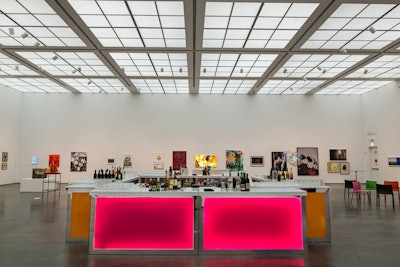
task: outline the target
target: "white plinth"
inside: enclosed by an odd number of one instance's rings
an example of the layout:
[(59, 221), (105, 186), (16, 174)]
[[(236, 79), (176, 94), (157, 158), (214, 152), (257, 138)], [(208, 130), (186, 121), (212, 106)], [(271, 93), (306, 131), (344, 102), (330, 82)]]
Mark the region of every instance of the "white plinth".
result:
[[(42, 192), (43, 180), (44, 179), (48, 180), (46, 179), (48, 178), (23, 178), (21, 179), (20, 188), (20, 192)], [(49, 185), (49, 189), (54, 189), (55, 184), (50, 183)], [(44, 189), (47, 189), (47, 185), (46, 183), (46, 188)]]

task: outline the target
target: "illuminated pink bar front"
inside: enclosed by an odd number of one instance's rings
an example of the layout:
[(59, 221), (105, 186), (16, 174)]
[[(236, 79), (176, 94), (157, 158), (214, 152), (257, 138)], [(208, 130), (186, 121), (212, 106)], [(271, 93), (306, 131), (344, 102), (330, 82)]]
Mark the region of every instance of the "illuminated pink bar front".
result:
[(192, 197), (96, 197), (93, 243), (93, 250), (194, 250), (194, 201)]
[(204, 199), (203, 236), (203, 250), (304, 250), (302, 211), (302, 203), (300, 197), (274, 197), (234, 198), (226, 197), (212, 198), (207, 197)]

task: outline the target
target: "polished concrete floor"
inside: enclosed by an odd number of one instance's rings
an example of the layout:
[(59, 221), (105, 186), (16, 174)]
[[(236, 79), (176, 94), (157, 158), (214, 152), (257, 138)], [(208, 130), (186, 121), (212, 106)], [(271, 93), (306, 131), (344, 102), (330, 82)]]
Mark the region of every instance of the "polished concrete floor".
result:
[(65, 243), (67, 195), (66, 189), (61, 191), (61, 195), (50, 193), (47, 198), (41, 199), (41, 193), (19, 193), (19, 184), (0, 186), (0, 267), (29, 266), (68, 266), (72, 267), (87, 266), (101, 267), (132, 266), (146, 267), (151, 266), (205, 266), (209, 267), (226, 266), (232, 267), (283, 266), (287, 267), (318, 266), (364, 266), (400, 267), (400, 212), (399, 201), (395, 192), (395, 209), (393, 209), (390, 196), (386, 205), (382, 198), (378, 207), (374, 195), (370, 204), (353, 200), (353, 205), (343, 198), (343, 184), (333, 184), (331, 189), (330, 198), (332, 233), (332, 243), (309, 244), (308, 255), (284, 255), (246, 256), (242, 255), (222, 256), (114, 256), (101, 255), (87, 256), (88, 244), (82, 243)]

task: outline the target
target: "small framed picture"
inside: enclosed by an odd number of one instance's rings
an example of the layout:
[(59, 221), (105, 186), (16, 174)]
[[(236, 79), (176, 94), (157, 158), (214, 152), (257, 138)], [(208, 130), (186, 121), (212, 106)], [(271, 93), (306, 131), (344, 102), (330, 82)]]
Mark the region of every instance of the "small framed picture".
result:
[(263, 167), (264, 165), (264, 157), (262, 156), (251, 156), (250, 159), (250, 165), (253, 167)]
[(112, 157), (108, 158), (107, 159), (106, 164), (109, 165), (115, 165), (116, 161), (115, 158), (110, 158)]
[(350, 173), (350, 167), (349, 162), (341, 162), (340, 165), (340, 174), (343, 175), (349, 175)]
[(2, 162), (8, 162), (8, 152), (2, 152)]
[(154, 170), (163, 170), (164, 168), (164, 164), (162, 163), (154, 163)]
[(8, 164), (7, 162), (3, 162), (1, 168), (3, 170), (7, 170)]

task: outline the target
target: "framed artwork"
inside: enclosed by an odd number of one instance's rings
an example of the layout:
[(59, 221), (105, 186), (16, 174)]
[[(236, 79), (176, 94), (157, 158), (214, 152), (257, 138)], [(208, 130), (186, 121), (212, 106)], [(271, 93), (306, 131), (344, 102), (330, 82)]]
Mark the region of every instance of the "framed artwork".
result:
[(271, 165), (273, 170), (282, 171), (283, 171), (287, 169), (286, 156), (286, 152), (271, 152)]
[(340, 165), (340, 174), (343, 175), (349, 175), (350, 173), (350, 167), (349, 162), (341, 162)]
[(31, 163), (33, 165), (37, 165), (38, 163), (38, 157), (36, 156), (32, 156)]
[(226, 169), (236, 171), (242, 171), (243, 169), (243, 152), (239, 150), (226, 150)]
[(116, 159), (111, 157), (109, 157), (108, 159), (107, 157), (106, 164), (107, 165), (115, 165), (116, 163)]
[(340, 160), (346, 161), (347, 159), (347, 154), (346, 149), (330, 149), (329, 151), (330, 155), (330, 159), (331, 161)]
[(316, 147), (298, 147), (297, 149), (298, 161), (297, 165), (298, 173), (299, 176), (318, 176), (319, 174), (318, 152), (318, 148)]
[(264, 157), (262, 156), (251, 156), (250, 159), (250, 166), (255, 167), (263, 167), (264, 165)]
[(173, 151), (172, 157), (173, 161), (173, 162), (172, 166), (173, 170), (180, 170), (182, 166), (183, 167), (186, 167), (186, 151)]
[(58, 154), (50, 154), (49, 157), (49, 161), (48, 166), (53, 166), (58, 168), (60, 164), (60, 155)]
[(2, 162), (1, 170), (2, 169), (3, 170), (7, 170), (8, 164), (7, 162)]
[(328, 162), (327, 165), (327, 169), (328, 173), (339, 173), (341, 169), (340, 167), (340, 163), (338, 162)]
[(87, 152), (71, 152), (70, 171), (73, 172), (86, 172), (87, 170)]
[(209, 167), (216, 168), (217, 166), (217, 156), (215, 155), (196, 155), (195, 158), (195, 167), (198, 168), (202, 168)]
[(154, 163), (154, 170), (164, 170), (164, 164), (162, 163)]
[(286, 160), (288, 164), (294, 167), (298, 166), (297, 165), (297, 161), (298, 157), (296, 152), (288, 151), (286, 153)]
[(2, 152), (2, 162), (8, 162), (8, 152)]
[(165, 153), (154, 153), (153, 158), (153, 163), (164, 163), (165, 159)]
[(388, 165), (391, 166), (400, 166), (400, 157), (388, 157)]
[(133, 166), (133, 164), (132, 155), (128, 154), (125, 154), (124, 156), (123, 163), (123, 167), (129, 168)]
[(33, 168), (32, 171), (32, 178), (45, 178), (47, 177), (46, 170), (45, 168)]

